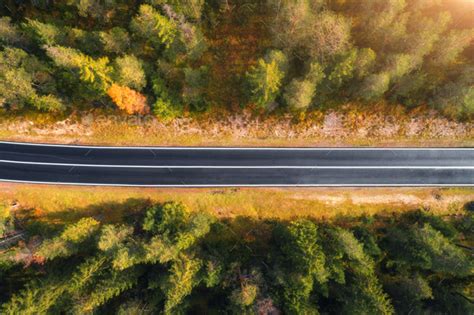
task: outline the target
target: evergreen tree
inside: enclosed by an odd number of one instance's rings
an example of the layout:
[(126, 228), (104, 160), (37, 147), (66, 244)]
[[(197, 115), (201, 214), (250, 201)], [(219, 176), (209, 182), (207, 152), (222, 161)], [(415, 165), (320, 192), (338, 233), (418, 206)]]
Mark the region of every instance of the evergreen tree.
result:
[(139, 13), (132, 20), (130, 27), (135, 34), (140, 37), (150, 41), (153, 44), (157, 46), (163, 45), (168, 49), (177, 36), (177, 26), (175, 22), (162, 15), (149, 5), (144, 4), (139, 7)]

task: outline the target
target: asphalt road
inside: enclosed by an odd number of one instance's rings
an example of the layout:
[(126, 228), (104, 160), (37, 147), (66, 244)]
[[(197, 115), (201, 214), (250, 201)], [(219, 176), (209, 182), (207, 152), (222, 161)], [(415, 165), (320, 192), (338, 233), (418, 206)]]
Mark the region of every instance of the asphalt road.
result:
[(102, 147), (46, 145), (0, 142), (0, 181), (10, 181), (67, 184), (126, 186), (311, 186), (474, 186), (474, 149), (466, 148), (426, 148), (422, 149), (378, 148), (198, 148), (168, 147)]

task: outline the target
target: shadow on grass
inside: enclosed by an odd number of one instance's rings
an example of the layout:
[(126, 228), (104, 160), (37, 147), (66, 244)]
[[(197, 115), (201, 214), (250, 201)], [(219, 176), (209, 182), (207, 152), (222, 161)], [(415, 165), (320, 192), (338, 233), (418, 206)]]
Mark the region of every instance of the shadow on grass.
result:
[[(155, 204), (152, 200), (145, 198), (130, 198), (122, 202), (106, 202), (95, 204), (85, 207), (79, 207), (69, 208), (62, 211), (47, 212), (43, 212), (33, 209), (19, 209), (14, 213), (20, 229), (27, 231), (29, 235), (50, 235), (60, 231), (67, 225), (76, 222), (82, 218), (87, 217), (92, 217), (105, 224), (115, 224), (119, 223), (134, 224), (140, 221), (147, 208)], [(233, 218), (224, 218), (220, 220), (232, 229), (227, 233), (238, 235), (245, 240), (251, 241), (257, 238), (265, 238), (267, 231), (271, 229), (271, 226), (277, 222), (286, 222), (290, 220), (266, 219), (261, 219), (244, 216), (237, 216)], [(349, 228), (357, 224), (372, 225), (376, 226), (388, 221), (396, 221), (400, 214), (387, 210), (386, 212), (373, 215), (338, 215), (331, 219), (325, 219), (317, 220), (321, 223), (330, 221), (342, 227)], [(463, 208), (466, 212), (474, 212), (474, 200), (466, 203)], [(419, 211), (416, 207), (411, 212)], [(311, 220), (315, 218), (306, 217)]]
[(145, 211), (148, 208), (153, 204), (150, 199), (138, 198), (131, 198), (121, 202), (108, 202), (100, 203), (81, 208), (82, 207), (69, 208), (62, 211), (47, 212), (43, 213), (34, 209), (23, 209), (16, 211), (16, 217), (20, 228), (25, 230), (31, 235), (39, 234), (40, 235), (50, 235), (62, 230), (65, 225), (73, 223), (85, 217), (92, 217), (101, 222), (113, 224), (118, 223), (135, 223)]

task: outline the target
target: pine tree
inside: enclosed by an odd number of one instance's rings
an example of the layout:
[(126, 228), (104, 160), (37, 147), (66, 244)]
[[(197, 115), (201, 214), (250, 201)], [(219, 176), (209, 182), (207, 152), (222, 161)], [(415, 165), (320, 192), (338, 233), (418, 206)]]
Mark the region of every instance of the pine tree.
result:
[(175, 309), (182, 303), (183, 299), (191, 293), (193, 288), (198, 284), (200, 280), (198, 276), (198, 273), (203, 263), (198, 259), (191, 258), (181, 254), (177, 260), (173, 262), (170, 270), (170, 274), (163, 284), (162, 289), (165, 294), (166, 298), (164, 309), (165, 314), (171, 314), (175, 313)]
[(164, 45), (167, 49), (173, 43), (177, 35), (177, 26), (175, 22), (162, 15), (151, 6), (146, 4), (140, 6), (138, 14), (133, 19), (130, 26), (131, 30), (138, 36), (146, 40), (148, 40), (156, 46)]
[(77, 71), (81, 80), (90, 86), (99, 93), (105, 93), (110, 86), (111, 82), (110, 75), (112, 69), (109, 65), (109, 59), (105, 57), (94, 59), (86, 55), (75, 49), (61, 46), (49, 46), (45, 48), (47, 54), (54, 62), (59, 67)]
[(51, 260), (60, 257), (68, 257), (78, 252), (85, 241), (96, 235), (100, 227), (100, 223), (94, 219), (90, 218), (83, 218), (74, 224), (66, 227), (60, 235), (51, 239), (48, 239), (43, 242), (38, 250), (35, 254), (36, 255), (46, 260)]

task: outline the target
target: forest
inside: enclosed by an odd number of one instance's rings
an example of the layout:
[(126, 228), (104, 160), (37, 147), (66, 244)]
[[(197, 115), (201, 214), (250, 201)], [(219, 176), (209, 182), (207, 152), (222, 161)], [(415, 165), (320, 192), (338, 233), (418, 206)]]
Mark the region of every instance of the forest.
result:
[(254, 1), (186, 0), (30, 0), (3, 0), (0, 4), (0, 112), (14, 114), (29, 111), (68, 113), (85, 109), (118, 110), (128, 114), (152, 114), (163, 120), (209, 111), (228, 113), (250, 110), (256, 113), (284, 113), (298, 116), (316, 109), (337, 108), (345, 104), (358, 103), (370, 105), (382, 102), (413, 108), (421, 106), (436, 110), (451, 118), (469, 120), (474, 113), (474, 57), (474, 22), (469, 1), (461, 0), (265, 0)]
[(152, 203), (148, 200), (140, 211), (130, 211), (122, 222), (105, 222), (99, 217), (87, 217), (62, 225), (48, 224), (23, 216), (22, 220), (13, 219), (6, 214), (1, 217), (0, 234), (7, 234), (16, 229), (23, 229), (23, 239), (1, 248), (0, 255), (0, 314), (268, 314), (472, 314), (474, 310), (474, 261), (472, 255), (474, 236), (474, 216), (471, 204), (462, 215), (440, 217), (423, 210), (396, 214), (355, 217), (341, 217), (331, 221), (300, 218), (289, 222), (277, 219), (258, 220), (245, 217), (219, 219), (207, 213), (194, 212), (177, 202)]

